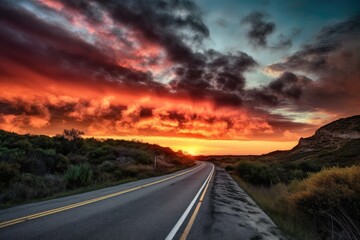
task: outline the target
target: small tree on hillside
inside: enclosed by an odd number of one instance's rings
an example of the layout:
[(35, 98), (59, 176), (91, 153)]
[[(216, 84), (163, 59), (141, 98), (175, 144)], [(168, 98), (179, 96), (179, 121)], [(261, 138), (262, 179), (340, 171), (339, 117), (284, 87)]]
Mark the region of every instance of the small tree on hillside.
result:
[(66, 156), (70, 153), (75, 153), (84, 145), (84, 141), (82, 137), (80, 136), (84, 135), (84, 132), (80, 130), (74, 128), (69, 130), (68, 129), (64, 129), (63, 133), (55, 135), (55, 139), (60, 142), (59, 143), (57, 150), (58, 153), (61, 153)]
[(81, 134), (82, 135), (86, 134), (82, 131), (77, 129), (71, 128), (73, 129), (67, 130), (69, 129), (64, 129), (62, 136), (68, 140), (73, 141), (74, 141), (81, 138)]

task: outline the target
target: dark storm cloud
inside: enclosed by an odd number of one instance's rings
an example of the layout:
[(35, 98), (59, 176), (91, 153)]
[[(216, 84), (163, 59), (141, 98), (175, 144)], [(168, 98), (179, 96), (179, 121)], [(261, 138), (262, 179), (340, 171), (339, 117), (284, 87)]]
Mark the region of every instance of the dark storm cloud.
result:
[(101, 22), (104, 20), (104, 16), (102, 10), (99, 6), (99, 5), (94, 2), (92, 2), (85, 0), (76, 0), (66, 1), (67, 0), (63, 1), (68, 7), (76, 12), (81, 11), (88, 19), (89, 20), (96, 24)]
[(270, 83), (268, 87), (271, 91), (277, 94), (279, 94), (285, 97), (293, 99), (299, 99), (303, 93), (304, 89), (310, 84), (311, 84), (311, 80), (303, 76), (298, 76), (290, 72), (284, 72), (281, 76)]
[(209, 50), (200, 57), (204, 60), (198, 64), (183, 64), (175, 68), (177, 76), (171, 83), (174, 89), (181, 91), (184, 90), (189, 91), (193, 97), (200, 98), (203, 96), (210, 96), (215, 103), (220, 106), (226, 105), (237, 106), (241, 105), (241, 94), (243, 91), (245, 84), (245, 80), (243, 73), (257, 66), (256, 61), (248, 55), (240, 51), (232, 53), (223, 54), (214, 50)]
[(292, 47), (292, 39), (300, 34), (300, 29), (293, 29), (290, 34), (287, 35), (282, 33), (278, 34), (276, 41), (269, 42), (269, 37), (276, 32), (276, 24), (268, 20), (270, 16), (267, 12), (253, 11), (248, 15), (244, 17), (241, 21), (242, 24), (248, 26), (247, 33), (247, 37), (249, 41), (254, 47), (269, 48), (273, 50), (281, 50), (288, 49)]
[[(325, 28), (314, 41), (286, 61), (269, 67), (284, 73), (267, 85), (249, 90), (246, 86), (245, 73), (257, 67), (257, 62), (250, 56), (242, 51), (220, 52), (206, 48), (206, 41), (211, 35), (203, 20), (202, 11), (190, 0), (160, 1), (129, 1), (97, 0), (93, 1), (75, 0), (61, 0), (62, 5), (55, 6), (39, 1), (30, 2), (4, 1), (0, 4), (0, 77), (9, 90), (15, 85), (19, 90), (0, 97), (0, 117), (4, 123), (9, 124), (13, 121), (21, 121), (26, 130), (28, 126), (52, 128), (54, 121), (60, 124), (84, 123), (97, 129), (107, 128), (110, 133), (135, 133), (144, 129), (155, 134), (181, 134), (204, 137), (222, 136), (231, 128), (235, 130), (229, 136), (239, 136), (255, 132), (266, 135), (274, 129), (297, 129), (297, 125), (279, 115), (271, 114), (273, 109), (290, 108), (300, 111), (322, 108), (330, 104), (335, 107), (344, 106), (344, 102), (337, 104), (334, 99), (349, 99), (360, 91), (355, 81), (359, 75), (358, 43), (345, 36), (358, 36), (358, 19)], [(278, 34), (275, 30), (276, 26), (264, 12), (253, 12), (241, 21), (249, 28), (248, 37), (255, 46), (276, 50), (290, 48), (295, 34)], [(295, 70), (305, 71), (309, 69), (320, 77), (312, 81)], [(30, 81), (41, 83), (43, 79), (42, 93)], [(27, 92), (20, 101), (12, 96)], [(225, 20), (217, 23), (226, 26)], [(82, 88), (85, 92), (74, 92)], [(301, 125), (299, 129), (307, 126)]]
[[(80, 21), (84, 16), (91, 20), (92, 28), (96, 30), (98, 25), (101, 29), (106, 11), (115, 23), (109, 31), (98, 37), (107, 39), (108, 34), (115, 34), (116, 38), (131, 49), (141, 41), (147, 44), (153, 43), (165, 50), (165, 54), (171, 64), (170, 69), (174, 74), (174, 78), (169, 85), (154, 81), (153, 72), (136, 70), (131, 64), (124, 66), (118, 63), (112, 48), (107, 47), (100, 41), (92, 42), (85, 36), (75, 33), (65, 21), (63, 25), (47, 20), (18, 4), (8, 1), (0, 4), (0, 44), (2, 48), (0, 67), (1, 77), (7, 76), (11, 79), (23, 79), (25, 85), (34, 78), (8, 68), (9, 65), (23, 68), (41, 77), (57, 84), (77, 84), (99, 89), (104, 83), (117, 90), (130, 89), (142, 96), (150, 93), (162, 97), (174, 96), (178, 99), (185, 95), (187, 99), (207, 101), (217, 107), (227, 106), (236, 107), (241, 106), (245, 83), (244, 73), (258, 65), (252, 57), (242, 52), (222, 53), (204, 48), (203, 39), (209, 37), (209, 32), (202, 20), (200, 10), (190, 1), (123, 1), (115, 2), (111, 1), (91, 2), (80, 1), (62, 2), (67, 5), (58, 12), (43, 5), (38, 6), (49, 14), (62, 14), (66, 19), (72, 16), (70, 23), (76, 22), (85, 28), (89, 26)], [(94, 99), (81, 95), (60, 100), (53, 96), (52, 100), (45, 94), (43, 98), (34, 97), (32, 105), (25, 95), (22, 100), (6, 97), (0, 105), (0, 113), (3, 123), (21, 121), (21, 128), (52, 126), (54, 122), (62, 124), (62, 120), (72, 123), (79, 122), (90, 125), (96, 124), (100, 118), (106, 126), (119, 122), (120, 126), (131, 126), (137, 122), (146, 125), (146, 121), (161, 119), (165, 121), (176, 121), (180, 127), (184, 123), (191, 125), (193, 121), (208, 123), (217, 122), (221, 125), (225, 122), (228, 126), (237, 125), (227, 118), (221, 119), (213, 115), (204, 117), (189, 111), (169, 111), (163, 116), (159, 113), (160, 109), (140, 105), (132, 112), (133, 106), (125, 106), (111, 103), (105, 99)], [(117, 24), (131, 29), (139, 39), (129, 40), (122, 28), (116, 29)], [(159, 61), (151, 58), (148, 62), (156, 66)]]
[(249, 27), (247, 34), (247, 36), (250, 42), (256, 47), (266, 47), (268, 46), (268, 42), (267, 38), (274, 32), (276, 27), (275, 23), (266, 20), (269, 16), (268, 14), (264, 12), (254, 11), (248, 15), (243, 18), (241, 22), (245, 25), (248, 25)]
[[(175, 76), (169, 87), (154, 80), (152, 72), (136, 70), (131, 66), (122, 66), (117, 63), (112, 51), (101, 44), (92, 44), (62, 27), (38, 17), (33, 13), (18, 5), (10, 2), (6, 2), (0, 6), (0, 43), (4, 48), (0, 57), (5, 60), (22, 65), (31, 70), (54, 79), (82, 82), (86, 84), (93, 84), (100, 81), (137, 90), (152, 91), (165, 95), (176, 93), (186, 94), (195, 99), (212, 101), (217, 106), (240, 106), (246, 80), (243, 74), (257, 66), (256, 61), (250, 56), (240, 51), (235, 51), (231, 53), (221, 53), (214, 50), (205, 50), (199, 51), (193, 46), (202, 45), (202, 41), (209, 36), (209, 31), (202, 19), (202, 13), (192, 1), (103, 1), (95, 2), (62, 0), (67, 8), (63, 9), (63, 13), (70, 11), (72, 17), (83, 13), (94, 24), (101, 24), (104, 19), (105, 10), (114, 21), (127, 26), (141, 33), (146, 40), (158, 44), (166, 50), (166, 55), (174, 64), (172, 68)], [(127, 40), (121, 29), (109, 29), (122, 42), (131, 48), (133, 43)], [(156, 66), (161, 59), (142, 57), (142, 64)], [(6, 66), (0, 65), (0, 72), (7, 72)], [(48, 7), (41, 5), (44, 10)], [(172, 93), (168, 92), (170, 86)]]
[(245, 53), (239, 51), (232, 53), (224, 54), (211, 49), (201, 56), (203, 60), (200, 64), (185, 64), (175, 69), (178, 75), (177, 81), (180, 84), (191, 85), (196, 88), (201, 89), (210, 88), (220, 90), (227, 92), (237, 92), (243, 89), (245, 82), (243, 75), (245, 71), (249, 70), (257, 65), (256, 61), (251, 57)]
[(258, 88), (251, 89), (246, 92), (247, 99), (250, 99), (250, 104), (255, 106), (257, 105), (262, 106), (281, 107), (290, 105), (294, 104), (297, 105), (297, 99), (298, 101), (307, 89), (313, 82), (313, 81), (306, 77), (289, 72), (284, 72), (281, 76), (275, 79), (265, 86)]
[(290, 56), (284, 61), (279, 63), (273, 64), (268, 67), (271, 71), (299, 72), (303, 74), (312, 74), (313, 81), (304, 77), (302, 81), (290, 79), (295, 79), (295, 74), (285, 73), (288, 76), (286, 81), (275, 80), (267, 87), (281, 94), (289, 99), (294, 99), (299, 100), (294, 106), (294, 108), (302, 108), (310, 110), (321, 109), (327, 111), (340, 112), (344, 114), (359, 111), (358, 104), (360, 100), (359, 94), (360, 90), (360, 43), (358, 39), (360, 35), (360, 16), (356, 16), (344, 21), (334, 23), (323, 28), (315, 37), (312, 42), (304, 46), (302, 49)]
[(335, 52), (345, 44), (354, 40), (360, 36), (360, 14), (345, 21), (332, 24), (325, 27), (318, 33), (310, 44), (304, 45), (302, 49), (286, 59), (286, 61), (270, 65), (270, 69), (282, 71), (288, 69), (295, 70), (300, 70), (310, 72), (324, 71), (329, 69), (329, 55)]
[[(101, 47), (90, 44), (64, 29), (44, 21), (25, 9), (9, 3), (5, 2), (0, 5), (0, 43), (2, 47), (2, 53), (0, 57), (4, 61), (23, 65), (27, 68), (55, 79), (65, 79), (80, 81), (86, 81), (90, 79), (97, 80), (106, 80), (132, 87), (141, 87), (145, 85), (150, 88), (159, 89), (164, 88), (159, 84), (152, 80), (151, 74), (120, 66), (115, 61), (111, 54), (108, 50)], [(0, 64), (1, 72), (6, 72), (7, 70)]]
[[(150, 1), (143, 0), (137, 1), (121, 1), (108, 0), (104, 1), (96, 1), (99, 5), (108, 11), (113, 19), (121, 23), (134, 28), (140, 30), (146, 39), (158, 43), (166, 49), (171, 60), (178, 62), (200, 61), (189, 44), (185, 42), (185, 38), (190, 41), (190, 44), (202, 44), (202, 41), (209, 36), (209, 31), (202, 19), (202, 13), (195, 3), (186, 0), (180, 1), (175, 0), (171, 1), (164, 1), (160, 0)], [(73, 8), (77, 6), (77, 10), (81, 12), (87, 10), (81, 5), (75, 5), (71, 0), (62, 0), (63, 3)]]
[(273, 93), (268, 90), (268, 88), (264, 87), (262, 88), (254, 88), (246, 91), (246, 101), (247, 105), (254, 106), (277, 107), (279, 105), (280, 99)]
[[(126, 110), (128, 106), (120, 105), (115, 105), (111, 104), (105, 108), (97, 107), (92, 106), (90, 101), (83, 99), (75, 102), (71, 102), (51, 103), (45, 99), (40, 98), (33, 102), (28, 102), (22, 99), (20, 97), (11, 101), (2, 99), (0, 102), (0, 114), (20, 116), (22, 115), (31, 116), (38, 116), (40, 117), (49, 116), (49, 121), (61, 120), (75, 118), (87, 119), (89, 121), (94, 121), (100, 117), (104, 119), (112, 120), (121, 119), (121, 115), (122, 111)], [(146, 108), (142, 108), (140, 112), (140, 117), (147, 117), (151, 116), (151, 109)], [(96, 109), (90, 113), (86, 117), (87, 113), (80, 113), (83, 109), (89, 108)]]
[[(201, 12), (192, 1), (101, 1), (97, 2), (77, 1), (61, 1), (68, 7), (73, 15), (82, 13), (98, 25), (104, 20), (102, 10), (109, 12), (113, 20), (139, 31), (147, 40), (158, 44), (165, 49), (168, 57), (176, 65), (173, 69), (176, 76), (171, 85), (174, 92), (186, 92), (196, 99), (206, 99), (214, 101), (216, 105), (241, 105), (241, 94), (245, 84), (244, 72), (256, 66), (256, 61), (241, 51), (225, 54), (211, 50), (199, 52), (194, 49), (195, 44), (202, 45), (203, 39), (209, 37), (209, 31), (202, 20)], [(1, 44), (6, 47), (2, 57), (25, 66), (42, 74), (55, 78), (75, 79), (81, 81), (92, 79), (106, 80), (133, 88), (145, 88), (166, 94), (166, 87), (160, 83), (154, 81), (151, 72), (143, 72), (118, 65), (111, 52), (101, 45), (94, 45), (87, 42), (70, 32), (47, 22), (21, 7), (10, 3), (2, 5), (0, 23)], [(122, 41), (127, 40), (119, 28), (110, 30)], [(159, 59), (152, 58), (147, 61), (145, 56), (143, 60), (149, 65), (157, 65)], [(131, 49), (131, 41), (126, 43)]]

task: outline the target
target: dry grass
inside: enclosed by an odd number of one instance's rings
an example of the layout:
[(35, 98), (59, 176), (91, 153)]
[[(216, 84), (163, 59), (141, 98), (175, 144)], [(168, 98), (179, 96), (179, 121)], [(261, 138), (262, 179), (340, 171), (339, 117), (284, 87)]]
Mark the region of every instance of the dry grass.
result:
[(294, 214), (291, 210), (289, 205), (287, 199), (290, 193), (290, 186), (283, 184), (277, 184), (271, 187), (267, 187), (255, 186), (247, 183), (237, 176), (233, 174), (234, 178), (238, 183), (269, 216), (285, 235), (289, 236), (295, 239), (302, 240), (313, 240), (318, 239), (314, 225), (309, 220), (306, 216)]
[(322, 231), (325, 236), (334, 239), (360, 239), (360, 166), (351, 166), (353, 167), (341, 168), (336, 167), (327, 169), (315, 174), (297, 184), (288, 198), (292, 209), (305, 213), (313, 218)]
[(308, 178), (301, 180), (295, 180), (288, 184), (278, 184), (265, 187), (253, 185), (245, 181), (234, 174), (233, 175), (239, 184), (257, 203), (272, 219), (285, 234), (294, 238), (304, 240), (309, 239), (335, 239), (339, 240), (352, 239), (360, 239), (360, 166), (342, 168), (336, 167), (325, 169), (317, 173), (311, 174)]

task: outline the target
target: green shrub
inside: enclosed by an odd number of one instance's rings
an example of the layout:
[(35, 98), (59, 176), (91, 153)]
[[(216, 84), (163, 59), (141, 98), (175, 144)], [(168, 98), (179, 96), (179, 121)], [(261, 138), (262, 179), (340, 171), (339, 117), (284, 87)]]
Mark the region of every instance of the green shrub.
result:
[(246, 181), (252, 184), (256, 185), (260, 185), (269, 186), (280, 182), (279, 178), (276, 172), (273, 168), (268, 166), (264, 164), (247, 162), (241, 162), (237, 167), (237, 171), (238, 175)]
[(132, 159), (135, 160), (136, 163), (141, 164), (150, 164), (153, 162), (153, 158), (152, 157), (149, 153), (139, 149), (135, 149), (119, 147), (117, 150), (118, 150), (118, 154), (120, 158)]
[(64, 177), (66, 181), (66, 187), (70, 189), (89, 185), (91, 182), (93, 173), (89, 165), (87, 164), (83, 164), (81, 165), (71, 165), (67, 171), (65, 173)]
[(106, 161), (104, 162), (100, 165), (99, 165), (98, 169), (99, 167), (99, 171), (108, 173), (113, 172), (115, 168), (113, 163), (109, 161)]
[(0, 162), (0, 190), (4, 189), (4, 188), (8, 187), (12, 180), (18, 176), (19, 174), (19, 165), (15, 164), (11, 164), (3, 162)]
[(69, 165), (70, 165), (70, 161), (69, 158), (60, 153), (57, 153), (55, 157), (55, 171), (60, 173), (64, 173)]
[[(355, 237), (360, 237), (359, 227), (355, 228), (360, 225), (360, 166), (353, 166), (351, 167), (343, 168), (333, 167), (335, 168), (326, 169), (318, 173), (312, 175), (308, 178), (300, 182), (295, 188), (289, 198), (290, 203), (296, 211), (304, 213), (314, 218), (325, 234), (329, 234), (329, 231), (337, 230), (337, 232), (345, 232), (353, 237), (350, 238), (358, 239)], [(356, 233), (357, 231), (358, 235), (350, 235)]]
[(97, 148), (94, 149), (90, 151), (88, 155), (89, 157), (89, 161), (94, 164), (100, 164), (105, 161), (110, 160), (115, 160), (116, 158), (116, 157), (111, 146), (105, 145), (105, 146)]
[(67, 155), (68, 159), (69, 159), (71, 164), (77, 165), (86, 163), (87, 161), (88, 163), (88, 158), (86, 156), (78, 154), (72, 153), (71, 153)]
[(270, 186), (279, 183), (283, 183), (287, 184), (296, 179), (299, 180), (303, 179), (307, 177), (309, 173), (314, 172), (320, 170), (317, 167), (307, 163), (296, 164), (288, 163), (267, 163), (251, 162), (240, 162), (237, 167), (237, 174), (244, 180), (250, 183), (255, 185)]
[(19, 175), (19, 180), (11, 183), (10, 187), (5, 190), (0, 196), (0, 202), (16, 202), (44, 197), (49, 196), (52, 194), (66, 190), (65, 189), (65, 182), (62, 176), (50, 175), (46, 175), (42, 177), (27, 173)]
[(135, 159), (137, 163), (144, 164), (148, 164), (152, 163), (152, 159), (148, 153), (144, 151), (135, 149), (134, 148), (131, 152), (131, 157)]
[(127, 178), (138, 178), (155, 175), (152, 165), (154, 155), (163, 157), (169, 164), (159, 161), (156, 174), (169, 169), (168, 166), (188, 164), (189, 160), (183, 155), (173, 152), (170, 148), (166, 148), (153, 144), (149, 144), (136, 141), (114, 140), (115, 139), (101, 140), (91, 138), (83, 139), (81, 131), (75, 129), (65, 130), (63, 134), (52, 137), (41, 135), (20, 135), (0, 130), (0, 201), (18, 201), (47, 196), (51, 194), (92, 184), (117, 181)]
[(311, 219), (307, 216), (303, 214), (293, 214), (291, 207), (288, 202), (289, 192), (292, 188), (292, 184), (288, 185), (281, 183), (270, 186), (258, 186), (251, 184), (236, 176), (235, 175), (235, 179), (239, 184), (252, 198), (271, 218), (274, 222), (282, 231), (282, 232), (288, 236), (292, 237), (288, 239), (305, 240), (313, 240), (318, 239), (315, 226), (313, 226)]

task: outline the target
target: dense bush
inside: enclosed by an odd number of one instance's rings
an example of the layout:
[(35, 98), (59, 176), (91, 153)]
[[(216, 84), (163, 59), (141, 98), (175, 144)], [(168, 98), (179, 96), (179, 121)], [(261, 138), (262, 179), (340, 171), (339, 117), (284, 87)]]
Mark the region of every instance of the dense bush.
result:
[(14, 178), (16, 178), (19, 174), (19, 165), (15, 164), (11, 164), (3, 162), (0, 162), (0, 190), (7, 188)]
[[(175, 153), (171, 149), (152, 144), (148, 144), (137, 141), (113, 140), (114, 139), (98, 140), (93, 138), (81, 139), (82, 131), (71, 129), (53, 137), (38, 135), (20, 135), (0, 130), (0, 203), (13, 202), (48, 196), (55, 193), (84, 186), (107, 183), (111, 184), (130, 178), (141, 178), (168, 171), (174, 168), (188, 165), (190, 160), (180, 153)], [(162, 156), (163, 164), (154, 170), (153, 165), (154, 156)]]
[(240, 161), (236, 169), (239, 176), (246, 181), (252, 184), (257, 185), (270, 186), (279, 183), (289, 183), (293, 180), (297, 179), (299, 180), (303, 179), (307, 177), (309, 173), (316, 172), (320, 170), (320, 168), (309, 163), (305, 162), (298, 164), (284, 163), (286, 164), (276, 163), (265, 163)]
[(113, 149), (109, 146), (105, 145), (105, 146), (99, 148), (95, 148), (88, 152), (89, 160), (90, 162), (96, 164), (100, 164), (105, 161), (109, 161), (117, 159)]
[(289, 201), (295, 210), (309, 215), (313, 217), (324, 232), (334, 231), (340, 235), (351, 236), (350, 239), (360, 239), (360, 166), (353, 166), (345, 168), (334, 168), (326, 169), (318, 173), (312, 175), (308, 178), (300, 182), (296, 187), (294, 191), (289, 197)]
[[(305, 223), (311, 221), (314, 234), (319, 235), (315, 239), (360, 239), (360, 166), (355, 166), (343, 168), (336, 167), (324, 169), (320, 171), (318, 166), (306, 162), (300, 163), (289, 163), (273, 162), (269, 163), (251, 162), (240, 162), (237, 167), (237, 173), (241, 179), (245, 180), (245, 187), (247, 191), (251, 193), (254, 198), (274, 219), (279, 224), (288, 232), (293, 233), (300, 239), (305, 239), (306, 231), (303, 230), (311, 227)], [(314, 239), (310, 237), (306, 237), (306, 239)]]
[(110, 161), (106, 161), (104, 162), (100, 165), (99, 166), (99, 170), (100, 172), (104, 172), (108, 173), (113, 172), (115, 168), (114, 164)]
[(122, 148), (118, 148), (118, 154), (121, 156), (126, 157), (132, 159), (137, 163), (142, 164), (151, 164), (153, 161), (153, 159), (151, 155), (145, 151), (140, 149), (134, 149)]
[(66, 187), (70, 189), (83, 186), (86, 186), (90, 184), (92, 179), (93, 173), (93, 172), (88, 164), (83, 164), (81, 165), (71, 165), (67, 171), (65, 172), (64, 177), (66, 181)]
[(30, 200), (36, 198), (48, 196), (57, 192), (65, 191), (65, 183), (64, 179), (60, 176), (50, 175), (46, 175), (42, 177), (33, 175), (28, 173), (24, 173), (19, 176), (19, 180), (15, 182), (12, 182), (8, 188), (0, 194), (0, 202), (5, 202), (12, 201), (19, 202), (17, 201)]

